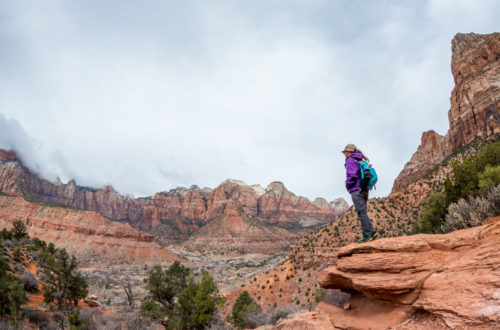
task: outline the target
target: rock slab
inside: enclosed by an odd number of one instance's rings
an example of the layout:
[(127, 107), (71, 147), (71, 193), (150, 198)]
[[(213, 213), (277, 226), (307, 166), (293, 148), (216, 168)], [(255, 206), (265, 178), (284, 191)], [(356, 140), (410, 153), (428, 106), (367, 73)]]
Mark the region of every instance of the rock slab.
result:
[(352, 244), (339, 250), (336, 264), (323, 270), (317, 279), (321, 287), (362, 293), (366, 297), (420, 308), (440, 317), (449, 327), (482, 326), (499, 326), (500, 318), (500, 217), (496, 217), (481, 226), (441, 235), (428, 235), (424, 234), (412, 236), (382, 239), (363, 244)]

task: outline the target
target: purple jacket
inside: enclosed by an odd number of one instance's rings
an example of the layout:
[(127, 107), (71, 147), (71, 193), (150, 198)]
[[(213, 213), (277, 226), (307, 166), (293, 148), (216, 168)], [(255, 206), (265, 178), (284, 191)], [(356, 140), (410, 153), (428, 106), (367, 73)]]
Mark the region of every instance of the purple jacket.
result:
[(360, 170), (359, 161), (361, 161), (363, 157), (361, 153), (357, 152), (353, 152), (346, 160), (345, 164), (346, 172), (346, 188), (349, 193), (360, 190), (361, 178), (361, 174)]

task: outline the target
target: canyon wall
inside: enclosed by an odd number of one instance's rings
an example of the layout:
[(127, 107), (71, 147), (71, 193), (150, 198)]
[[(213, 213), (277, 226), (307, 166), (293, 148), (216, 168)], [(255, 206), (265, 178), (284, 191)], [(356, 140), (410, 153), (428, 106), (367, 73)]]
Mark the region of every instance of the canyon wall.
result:
[(165, 192), (156, 193), (153, 197), (137, 198), (121, 195), (110, 186), (100, 189), (94, 189), (78, 186), (73, 179), (64, 185), (60, 182), (52, 183), (31, 172), (13, 152), (0, 150), (0, 192), (13, 196), (22, 196), (30, 201), (55, 205), (67, 206), (77, 209), (97, 212), (110, 219), (129, 223), (133, 226), (142, 230), (154, 231), (156, 227), (169, 229), (162, 231), (162, 242), (183, 240), (202, 227), (209, 221), (225, 214), (230, 202), (240, 212), (259, 219), (268, 224), (300, 226), (305, 228), (334, 221), (346, 208), (348, 204), (337, 201), (329, 203), (320, 197), (311, 203), (307, 198), (294, 195), (281, 182), (273, 182), (264, 189), (259, 186), (250, 186), (236, 180), (227, 180), (212, 190), (207, 188), (201, 189), (195, 185), (188, 188), (178, 188)]
[(152, 235), (137, 230), (126, 224), (110, 221), (97, 212), (83, 211), (59, 207), (45, 206), (29, 202), (21, 197), (0, 196), (0, 227), (11, 228), (14, 221), (22, 221), (26, 226), (29, 235), (53, 243), (59, 248), (65, 248), (68, 252), (77, 256), (82, 265), (86, 265), (122, 263), (146, 263), (171, 262), (180, 259), (173, 255), (153, 241)]
[(441, 162), (458, 148), (471, 142), (476, 138), (487, 139), (500, 135), (500, 33), (496, 33), (485, 35), (471, 33), (463, 34), (458, 33), (452, 41), (452, 55), (451, 68), (455, 84), (450, 99), (451, 106), (448, 115), (450, 127), (446, 135), (442, 136), (433, 131), (425, 132), (422, 137), (421, 144), (395, 181), (393, 187), (392, 192), (398, 191), (410, 183), (415, 181)]

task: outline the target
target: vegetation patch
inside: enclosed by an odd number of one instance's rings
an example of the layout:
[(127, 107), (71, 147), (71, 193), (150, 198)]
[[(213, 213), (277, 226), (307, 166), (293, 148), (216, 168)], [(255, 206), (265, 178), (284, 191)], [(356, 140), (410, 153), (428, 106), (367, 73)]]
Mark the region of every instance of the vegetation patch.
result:
[[(444, 182), (444, 190), (435, 192), (422, 202), (422, 211), (420, 220), (414, 224), (413, 233), (440, 233), (447, 232), (457, 229), (465, 228), (480, 224), (489, 215), (496, 215), (495, 199), (493, 190), (500, 184), (500, 140), (494, 143), (481, 145), (477, 155), (469, 157), (462, 162), (454, 161), (452, 167), (452, 173), (448, 174)], [(479, 213), (463, 217), (465, 213), (479, 206)], [(489, 200), (492, 204), (488, 207)], [(450, 210), (453, 212), (448, 216)], [(462, 220), (466, 218), (470, 220)]]

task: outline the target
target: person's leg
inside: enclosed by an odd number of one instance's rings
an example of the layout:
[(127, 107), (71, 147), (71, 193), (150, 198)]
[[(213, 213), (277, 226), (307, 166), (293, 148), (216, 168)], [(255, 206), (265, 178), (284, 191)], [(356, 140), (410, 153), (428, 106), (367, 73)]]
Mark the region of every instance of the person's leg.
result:
[(358, 191), (352, 192), (351, 195), (355, 209), (356, 209), (361, 225), (362, 233), (363, 237), (368, 238), (375, 232), (372, 226), (371, 222), (368, 217), (366, 208), (367, 202), (367, 195), (359, 190)]
[[(373, 227), (372, 223), (367, 214), (367, 212), (365, 212), (366, 216), (366, 220), (368, 224), (368, 229), (370, 233), (370, 236), (374, 235), (376, 232)], [(369, 191), (367, 190), (363, 191), (361, 191), (361, 196), (362, 196), (364, 200), (365, 210), (367, 209), (367, 204), (369, 195)]]

